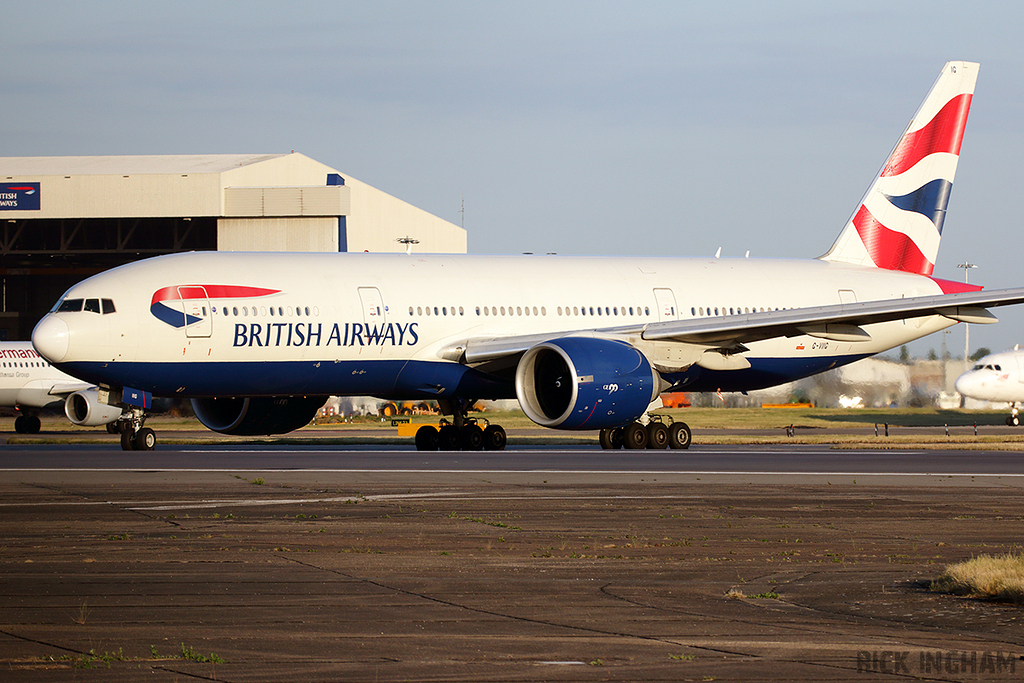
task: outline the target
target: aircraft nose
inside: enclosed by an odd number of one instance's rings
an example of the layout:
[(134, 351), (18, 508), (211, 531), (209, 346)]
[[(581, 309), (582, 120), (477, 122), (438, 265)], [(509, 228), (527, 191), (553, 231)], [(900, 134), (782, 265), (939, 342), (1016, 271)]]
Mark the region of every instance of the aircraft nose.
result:
[(32, 342), (37, 351), (45, 358), (52, 363), (59, 363), (66, 357), (69, 347), (69, 330), (66, 322), (49, 313), (36, 326), (32, 334)]
[(954, 385), (956, 391), (962, 395), (969, 396), (972, 392), (976, 385), (975, 379), (970, 373), (966, 373), (957, 378)]

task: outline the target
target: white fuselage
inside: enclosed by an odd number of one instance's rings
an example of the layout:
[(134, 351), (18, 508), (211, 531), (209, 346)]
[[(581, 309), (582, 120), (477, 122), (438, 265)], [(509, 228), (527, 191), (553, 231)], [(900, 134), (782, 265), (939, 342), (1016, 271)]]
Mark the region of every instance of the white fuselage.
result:
[[(139, 388), (159, 396), (371, 395), (400, 398), (463, 396), (494, 398), (516, 395), (508, 378), (474, 373), (445, 354), (460, 341), (539, 334), (561, 335), (679, 319), (743, 315), (753, 312), (941, 294), (939, 282), (927, 276), (816, 260), (610, 257), (318, 254), (200, 252), (147, 259), (94, 276), (68, 290), (62, 302), (109, 300), (116, 311), (54, 309), (41, 323), (34, 338), (41, 352), (67, 371), (92, 383)], [(870, 341), (841, 342), (803, 336), (749, 343), (750, 369), (715, 371), (697, 368), (665, 377), (669, 383), (694, 390), (747, 390), (789, 381), (888, 349), (955, 324), (943, 316), (867, 325)]]
[(956, 390), (964, 396), (984, 401), (1017, 403), (1024, 402), (1024, 351), (1013, 350), (985, 356), (976, 362), (972, 368), (958, 377), (955, 383)]
[(54, 367), (37, 353), (30, 342), (0, 342), (0, 406), (40, 408), (63, 403), (64, 396), (51, 393), (55, 386), (81, 385), (82, 382), (68, 375)]

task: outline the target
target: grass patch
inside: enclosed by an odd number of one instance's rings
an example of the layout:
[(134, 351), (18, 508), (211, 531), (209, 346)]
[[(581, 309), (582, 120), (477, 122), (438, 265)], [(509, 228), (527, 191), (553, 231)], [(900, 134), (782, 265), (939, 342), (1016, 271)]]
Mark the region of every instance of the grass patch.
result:
[(1008, 601), (1020, 604), (1024, 602), (1024, 555), (1007, 554), (999, 556), (982, 555), (966, 561), (951, 565), (931, 584), (931, 590), (978, 598)]
[(193, 648), (182, 643), (181, 646), (181, 658), (188, 661), (193, 661), (203, 663), (226, 663), (226, 660), (211, 652), (208, 656), (202, 654)]

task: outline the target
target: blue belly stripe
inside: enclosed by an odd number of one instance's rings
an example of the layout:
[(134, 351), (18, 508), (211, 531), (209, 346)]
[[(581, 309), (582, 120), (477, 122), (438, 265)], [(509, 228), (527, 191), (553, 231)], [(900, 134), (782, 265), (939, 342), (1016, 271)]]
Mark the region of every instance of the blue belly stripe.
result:
[[(128, 362), (81, 362), (58, 364), (59, 369), (91, 383), (131, 387), (151, 392), (154, 396), (187, 398), (200, 397), (313, 395), (374, 396), (391, 399), (430, 399), (455, 397), (490, 400), (515, 398), (514, 382), (510, 378), (496, 377), (456, 363), (441, 361), (393, 360), (356, 361), (302, 361), (186, 362), (164, 363)], [(721, 391), (746, 391), (766, 388), (809, 376), (865, 358), (871, 353), (849, 356), (798, 358), (751, 358), (751, 367), (745, 370), (713, 371), (694, 366), (683, 372), (663, 375), (679, 390), (700, 392)]]

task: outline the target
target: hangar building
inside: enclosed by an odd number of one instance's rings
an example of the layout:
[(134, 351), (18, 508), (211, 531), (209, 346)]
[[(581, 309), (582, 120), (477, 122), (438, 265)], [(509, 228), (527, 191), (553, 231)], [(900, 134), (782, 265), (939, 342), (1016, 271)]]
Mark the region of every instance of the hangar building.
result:
[(465, 230), (294, 151), (289, 154), (58, 157), (0, 157), (0, 276), (2, 280), (2, 306), (0, 310), (0, 339), (28, 339), (36, 322), (70, 286), (95, 273), (145, 257), (192, 250), (404, 252), (403, 238), (416, 239), (415, 251), (441, 253), (466, 253), (467, 241)]

